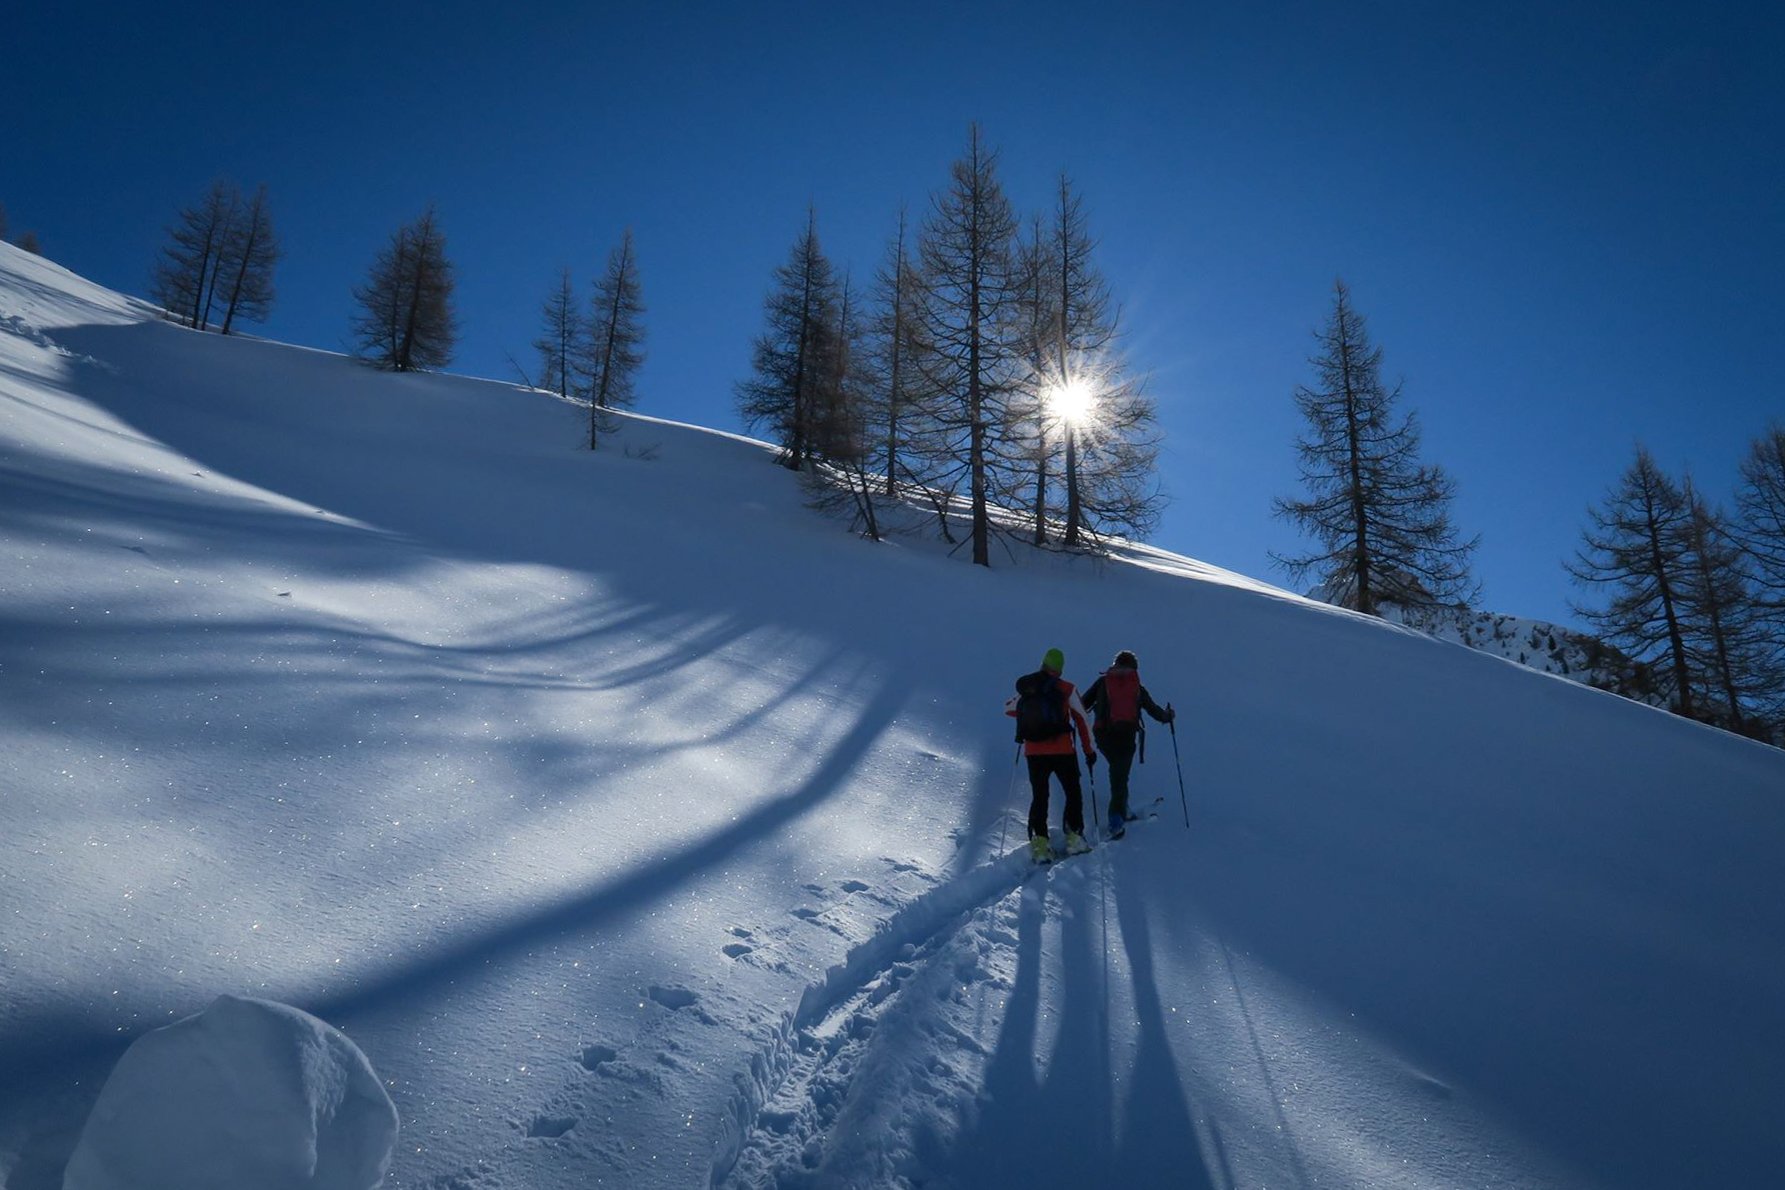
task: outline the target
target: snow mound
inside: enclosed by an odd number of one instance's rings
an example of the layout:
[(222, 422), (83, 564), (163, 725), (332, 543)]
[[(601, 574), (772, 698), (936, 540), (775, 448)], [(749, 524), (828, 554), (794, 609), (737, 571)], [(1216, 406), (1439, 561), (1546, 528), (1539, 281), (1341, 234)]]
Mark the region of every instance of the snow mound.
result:
[(396, 1112), (365, 1055), (341, 1032), (296, 1008), (268, 1001), (221, 995), (206, 1011), (143, 1035), (125, 1052), (100, 1095), (65, 1173), (64, 1190), (370, 1190), (382, 1183), (399, 1127)]

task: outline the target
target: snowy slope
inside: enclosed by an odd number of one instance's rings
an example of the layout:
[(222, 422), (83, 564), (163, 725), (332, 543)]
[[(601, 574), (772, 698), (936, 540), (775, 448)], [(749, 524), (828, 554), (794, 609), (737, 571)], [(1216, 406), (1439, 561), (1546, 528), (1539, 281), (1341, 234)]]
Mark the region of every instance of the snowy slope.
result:
[[(230, 993), (289, 1002), (344, 1030), (374, 1063), (403, 1121), (387, 1186), (490, 1190), (727, 1185), (1653, 1186), (1773, 1184), (1781, 1159), (1785, 757), (1662, 713), (1140, 546), (1109, 565), (1022, 556), (987, 573), (920, 541), (866, 545), (815, 515), (761, 443), (638, 417), (596, 455), (577, 448), (581, 411), (541, 394), (459, 377), (378, 375), (325, 352), (183, 332), (39, 259), (0, 246), (0, 1123), (0, 1181), (10, 1190), (54, 1188), (97, 1088), (128, 1039)], [(1034, 875), (1009, 855), (1021, 830), (1003, 695), (1053, 644), (1082, 683), (1119, 647), (1136, 649), (1152, 693), (1176, 703), (1191, 829), (1184, 828), (1169, 734), (1152, 733), (1135, 798), (1165, 797), (1160, 816), (1089, 856)]]

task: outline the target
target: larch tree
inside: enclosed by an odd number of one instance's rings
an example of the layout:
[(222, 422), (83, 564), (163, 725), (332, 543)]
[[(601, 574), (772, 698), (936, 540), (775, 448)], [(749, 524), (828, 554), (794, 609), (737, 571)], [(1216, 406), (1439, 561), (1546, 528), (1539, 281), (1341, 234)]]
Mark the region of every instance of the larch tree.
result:
[(1694, 715), (1692, 666), (1686, 643), (1684, 596), (1691, 579), (1689, 544), (1692, 510), (1682, 490), (1660, 469), (1646, 448), (1638, 446), (1635, 460), (1600, 506), (1588, 509), (1590, 525), (1583, 532), (1583, 546), (1565, 567), (1578, 585), (1603, 592), (1605, 606), (1570, 605), (1607, 640), (1640, 661), (1655, 662), (1671, 677), (1677, 709), (1689, 718)]
[(1158, 445), (1155, 404), (1146, 393), (1144, 378), (1133, 373), (1120, 349), (1120, 316), (1094, 258), (1096, 242), (1090, 233), (1084, 203), (1065, 174), (1061, 174), (1046, 247), (1043, 282), (1050, 294), (1051, 348), (1046, 366), (1048, 401), (1063, 442), (1065, 505), (1064, 546), (1077, 549), (1098, 532), (1115, 532), (1144, 537), (1155, 528), (1163, 502), (1155, 480)]
[(1681, 598), (1684, 642), (1695, 673), (1702, 675), (1705, 698), (1700, 715), (1742, 733), (1748, 731), (1751, 719), (1773, 692), (1777, 674), (1772, 666), (1774, 650), (1751, 585), (1747, 555), (1730, 533), (1729, 522), (1721, 510), (1712, 508), (1688, 478), (1684, 492), (1688, 514), (1685, 529), (1687, 576)]
[(541, 359), (538, 387), (557, 393), (560, 397), (569, 398), (573, 387), (572, 374), (575, 363), (584, 352), (585, 326), (580, 314), (570, 269), (564, 266), (558, 283), (544, 301), (541, 313), (541, 336), (532, 342)]
[(952, 164), (949, 184), (935, 194), (918, 243), (925, 286), (922, 333), (927, 349), (921, 358), (925, 384), (939, 394), (932, 413), (941, 454), (930, 461), (928, 483), (953, 492), (964, 482), (969, 492), (972, 562), (989, 567), (993, 493), (1010, 490), (1005, 429), (1011, 422), (1011, 402), (1019, 374), (1020, 342), (1012, 332), (1021, 288), (1013, 256), (1018, 223), (996, 174), (997, 154), (985, 144), (977, 125), (972, 125), (966, 154)]
[(804, 470), (816, 452), (816, 424), (832, 329), (839, 325), (838, 288), (832, 265), (822, 250), (816, 230), (815, 211), (809, 210), (806, 228), (793, 245), (787, 261), (775, 269), (771, 288), (765, 299), (765, 330), (753, 341), (751, 377), (735, 386), (740, 415), (753, 431), (768, 429), (780, 443), (782, 464), (796, 471)]
[(874, 381), (863, 347), (865, 321), (847, 274), (837, 289), (837, 324), (814, 339), (820, 370), (812, 437), (816, 464), (803, 473), (811, 504), (826, 511), (850, 513), (852, 527), (876, 542), (882, 538), (875, 497), (878, 483), (869, 466), (876, 459)]
[(423, 215), (392, 234), (389, 244), (378, 253), (365, 283), (353, 289), (359, 310), (352, 321), (361, 357), (376, 366), (395, 371), (409, 371), (443, 367), (451, 361), (458, 331), (452, 303), (454, 286), (453, 267), (445, 254), (445, 241), (432, 205)]
[(1785, 648), (1785, 425), (1773, 424), (1763, 436), (1755, 440), (1740, 467), (1740, 478), (1736, 493), (1737, 520), (1736, 533), (1750, 559), (1758, 595), (1773, 621), (1775, 634)]
[(645, 358), (643, 317), (645, 309), (631, 229), (626, 230), (621, 244), (610, 253), (607, 269), (595, 284), (589, 334), (583, 364), (587, 392), (591, 401), (590, 447), (595, 450), (607, 410), (630, 407), (636, 398), (634, 384), (636, 375)]
[(1333, 311), (1316, 337), (1321, 351), (1311, 359), (1317, 382), (1297, 387), (1293, 398), (1309, 425), (1296, 444), (1300, 475), (1309, 495), (1304, 499), (1276, 498), (1273, 509), (1319, 543), (1317, 550), (1296, 556), (1271, 555), (1297, 582), (1312, 576), (1342, 604), (1368, 614), (1380, 614), (1383, 604), (1471, 602), (1475, 592), (1468, 565), (1480, 538), (1460, 542), (1449, 515), (1455, 483), (1441, 468), (1419, 462), (1420, 433), (1415, 415), (1397, 411), (1402, 387), (1387, 388), (1380, 377), (1382, 350), (1371, 344), (1362, 315), (1355, 310), (1343, 282), (1335, 282)]
[(1055, 288), (1051, 283), (1050, 247), (1040, 214), (1033, 216), (1028, 234), (1018, 240), (1014, 256), (1017, 293), (1015, 323), (1024, 370), (1013, 400), (1011, 433), (1027, 441), (1026, 455), (1033, 472), (1032, 516), (1034, 545), (1045, 545), (1049, 541), (1051, 464), (1060, 447), (1052, 423), (1058, 420), (1055, 401), (1051, 400), (1055, 387), (1058, 322)]
[(922, 424), (917, 413), (924, 399), (913, 357), (923, 349), (918, 333), (922, 284), (912, 257), (906, 210), (901, 208), (896, 232), (874, 277), (870, 293), (872, 312), (865, 329), (866, 413), (873, 418), (885, 496), (893, 498), (910, 466), (905, 453), (916, 445), (916, 432)]
[(169, 239), (152, 273), (150, 297), (166, 310), (169, 317), (197, 330), (209, 329), (209, 310), (241, 200), (234, 186), (219, 177), (201, 201), (180, 211), (168, 234)]
[(269, 316), (274, 299), (273, 269), (281, 253), (273, 227), (266, 188), (263, 184), (245, 204), (238, 203), (240, 214), (231, 224), (225, 239), (216, 274), (222, 279), (224, 310), (221, 333), (229, 335), (237, 318), (260, 323)]

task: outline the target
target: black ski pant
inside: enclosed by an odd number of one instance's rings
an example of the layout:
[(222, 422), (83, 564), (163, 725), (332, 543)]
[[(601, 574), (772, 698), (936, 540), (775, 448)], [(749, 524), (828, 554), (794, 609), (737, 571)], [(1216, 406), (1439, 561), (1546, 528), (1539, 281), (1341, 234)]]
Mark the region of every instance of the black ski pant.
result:
[(1049, 809), (1049, 776), (1057, 776), (1065, 795), (1064, 823), (1066, 831), (1084, 834), (1083, 803), (1077, 752), (1048, 755), (1029, 755), (1027, 759), (1032, 798), (1028, 822), (1028, 833), (1031, 838), (1048, 835)]
[(1137, 749), (1138, 732), (1118, 728), (1096, 734), (1096, 743), (1108, 766), (1110, 794), (1109, 805), (1110, 814), (1126, 816), (1129, 811), (1129, 780)]

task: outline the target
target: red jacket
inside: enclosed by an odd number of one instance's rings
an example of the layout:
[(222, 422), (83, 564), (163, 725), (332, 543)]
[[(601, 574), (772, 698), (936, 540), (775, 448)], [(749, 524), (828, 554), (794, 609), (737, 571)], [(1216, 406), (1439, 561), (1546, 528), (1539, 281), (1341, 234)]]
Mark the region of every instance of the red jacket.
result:
[[(1061, 677), (1055, 677), (1065, 696), (1069, 725), (1068, 730), (1051, 739), (1040, 741), (1025, 741), (1022, 753), (1027, 756), (1072, 754), (1075, 748), (1072, 730), (1076, 729), (1083, 752), (1087, 757), (1095, 757), (1096, 754), (1086, 713), (1074, 686)], [(1015, 718), (1017, 697), (1012, 696), (1006, 702), (1006, 715)]]

